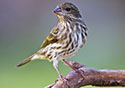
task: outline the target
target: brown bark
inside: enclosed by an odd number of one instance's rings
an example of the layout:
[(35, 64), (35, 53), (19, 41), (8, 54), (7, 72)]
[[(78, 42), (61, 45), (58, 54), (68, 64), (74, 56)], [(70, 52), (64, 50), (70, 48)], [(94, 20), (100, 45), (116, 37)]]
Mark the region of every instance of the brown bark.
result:
[(55, 83), (50, 85), (44, 88), (80, 88), (80, 87), (89, 85), (96, 86), (125, 86), (125, 70), (111, 70), (107, 69), (101, 70), (96, 70), (92, 68), (90, 68), (84, 65), (82, 65), (78, 63), (73, 61), (69, 61), (70, 64), (76, 68), (83, 72), (84, 78), (77, 73), (78, 72), (72, 72), (74, 71), (69, 72), (64, 78), (66, 79), (66, 82), (60, 81), (62, 80), (57, 80)]

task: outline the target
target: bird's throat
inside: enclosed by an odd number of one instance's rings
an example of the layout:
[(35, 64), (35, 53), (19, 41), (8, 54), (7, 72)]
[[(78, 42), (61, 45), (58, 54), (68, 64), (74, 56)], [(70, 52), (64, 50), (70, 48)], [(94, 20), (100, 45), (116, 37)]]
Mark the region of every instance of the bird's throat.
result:
[(57, 16), (58, 18), (58, 22), (63, 22), (64, 20), (64, 16), (57, 15), (59, 16)]

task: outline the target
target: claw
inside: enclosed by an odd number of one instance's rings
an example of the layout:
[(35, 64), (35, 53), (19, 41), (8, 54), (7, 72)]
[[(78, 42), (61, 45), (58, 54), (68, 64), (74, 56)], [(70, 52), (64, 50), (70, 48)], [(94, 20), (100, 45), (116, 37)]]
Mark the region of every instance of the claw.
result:
[(66, 84), (68, 88), (70, 88), (69, 84), (68, 83), (67, 79), (66, 79), (61, 75), (59, 79), (56, 79), (59, 80), (60, 79), (63, 83), (65, 86)]
[(83, 78), (85, 78), (84, 73), (82, 70), (75, 69), (74, 71), (79, 74), (81, 74), (79, 75)]
[(67, 80), (64, 78), (63, 77), (63, 81), (62, 79), (64, 85), (65, 85), (69, 88), (70, 88), (70, 87)]
[(63, 59), (63, 61), (67, 66), (71, 67), (73, 71), (79, 74), (80, 74), (80, 75), (84, 80), (85, 77), (83, 73), (85, 73), (83, 71), (76, 68), (70, 64), (67, 60)]

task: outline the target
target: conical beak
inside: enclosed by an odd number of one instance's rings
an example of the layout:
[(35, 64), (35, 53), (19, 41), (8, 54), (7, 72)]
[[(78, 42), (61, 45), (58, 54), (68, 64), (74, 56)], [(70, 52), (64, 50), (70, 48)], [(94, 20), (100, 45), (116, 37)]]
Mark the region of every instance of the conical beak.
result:
[(62, 15), (62, 11), (60, 7), (57, 6), (54, 10), (53, 12), (58, 15)]

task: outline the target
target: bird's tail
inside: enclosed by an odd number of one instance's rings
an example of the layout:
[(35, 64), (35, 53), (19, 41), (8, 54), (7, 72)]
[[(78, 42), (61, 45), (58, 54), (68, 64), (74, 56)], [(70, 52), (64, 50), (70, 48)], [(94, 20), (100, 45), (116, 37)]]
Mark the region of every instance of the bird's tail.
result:
[(42, 55), (38, 54), (42, 51), (40, 50), (31, 56), (27, 58), (23, 61), (18, 64), (17, 63), (17, 67), (19, 67), (33, 60), (40, 59), (45, 59), (44, 55)]
[(27, 58), (23, 61), (18, 64), (17, 63), (17, 67), (19, 67), (31, 61), (33, 57), (33, 55)]

